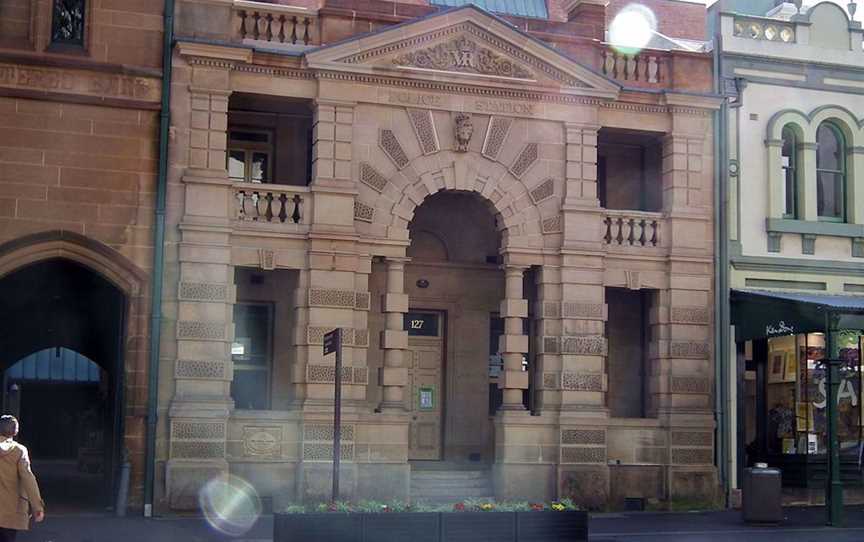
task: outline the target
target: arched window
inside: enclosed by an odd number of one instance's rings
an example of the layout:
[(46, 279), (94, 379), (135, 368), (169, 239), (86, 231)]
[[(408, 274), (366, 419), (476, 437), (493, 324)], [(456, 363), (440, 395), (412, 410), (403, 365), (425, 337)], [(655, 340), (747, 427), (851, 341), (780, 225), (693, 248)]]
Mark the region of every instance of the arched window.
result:
[(841, 130), (834, 123), (826, 121), (819, 126), (817, 133), (817, 212), (820, 219), (824, 220), (841, 222), (845, 220), (846, 148), (845, 139)]
[(782, 173), (783, 177), (784, 205), (783, 217), (793, 219), (798, 218), (797, 192), (798, 184), (797, 152), (798, 140), (795, 130), (791, 125), (786, 125), (782, 131)]

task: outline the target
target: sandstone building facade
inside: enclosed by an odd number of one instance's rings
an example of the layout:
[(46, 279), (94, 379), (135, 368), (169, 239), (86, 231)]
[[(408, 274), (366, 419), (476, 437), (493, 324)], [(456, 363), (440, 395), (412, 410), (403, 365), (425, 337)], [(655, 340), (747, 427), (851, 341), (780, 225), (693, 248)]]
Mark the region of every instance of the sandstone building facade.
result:
[[(56, 506), (85, 504), (100, 509), (114, 502), (120, 466), (126, 451), (131, 465), (130, 502), (141, 504), (144, 477), (147, 345), (149, 326), (155, 188), (162, 57), (163, 17), (161, 2), (8, 0), (0, 4), (0, 292), (2, 299), (0, 361), (4, 371), (3, 408), (22, 417), (21, 440), (29, 446), (46, 489), (46, 500)], [(63, 480), (78, 476), (80, 496), (72, 495)]]
[(346, 349), (343, 373), (342, 491), (345, 498), (422, 498), (421, 473), (435, 463), (476, 469), (488, 476), (488, 491), (500, 499), (538, 499), (571, 496), (589, 506), (623, 505), (624, 499), (713, 498), (716, 490), (712, 380), (713, 116), (719, 101), (712, 97), (710, 55), (702, 50), (646, 50), (629, 56), (605, 45), (606, 15), (603, 2), (576, 1), (555, 21), (480, 10), (371, 1), (360, 14), (339, 0), (305, 8), (263, 2), (179, 1), (173, 87), (170, 193), (183, 210), (169, 226), (165, 306), (177, 340), (163, 340), (158, 469), (163, 509), (189, 508), (205, 480), (231, 471), (276, 503), (327, 498), (330, 485), (334, 365), (322, 352), (322, 335), (336, 326), (345, 330)]

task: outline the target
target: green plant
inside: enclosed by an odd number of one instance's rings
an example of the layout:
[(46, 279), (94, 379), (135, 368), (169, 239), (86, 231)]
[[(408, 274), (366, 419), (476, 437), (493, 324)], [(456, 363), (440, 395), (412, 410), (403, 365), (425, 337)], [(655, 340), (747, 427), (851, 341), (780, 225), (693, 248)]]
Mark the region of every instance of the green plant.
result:
[(303, 514), (307, 512), (307, 508), (303, 505), (297, 504), (290, 504), (282, 509), (282, 513), (289, 514)]

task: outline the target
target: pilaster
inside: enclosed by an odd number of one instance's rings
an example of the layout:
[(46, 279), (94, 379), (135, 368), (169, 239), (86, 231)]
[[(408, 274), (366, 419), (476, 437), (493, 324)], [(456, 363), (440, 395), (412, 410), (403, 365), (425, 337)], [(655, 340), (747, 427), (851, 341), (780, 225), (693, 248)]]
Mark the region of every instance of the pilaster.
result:
[(566, 142), (565, 197), (562, 207), (564, 226), (564, 246), (568, 247), (592, 250), (600, 250), (602, 241), (602, 213), (598, 196), (597, 177), (597, 151), (599, 126), (574, 123), (565, 123)]
[(405, 389), (408, 384), (408, 369), (405, 362), (408, 344), (408, 335), (404, 328), (404, 316), (408, 311), (409, 303), (408, 296), (405, 292), (404, 282), (406, 258), (388, 258), (386, 262), (387, 270), (386, 291), (381, 300), (381, 310), (385, 316), (385, 329), (381, 334), (380, 343), (384, 353), (384, 365), (381, 371), (380, 380), (383, 390), (383, 400), (380, 409), (385, 412), (405, 412)]
[(312, 174), (311, 190), (314, 194), (314, 208), (312, 218), (312, 230), (318, 232), (353, 233), (354, 227), (356, 184), (352, 178), (354, 103), (318, 100), (315, 105), (313, 117)]

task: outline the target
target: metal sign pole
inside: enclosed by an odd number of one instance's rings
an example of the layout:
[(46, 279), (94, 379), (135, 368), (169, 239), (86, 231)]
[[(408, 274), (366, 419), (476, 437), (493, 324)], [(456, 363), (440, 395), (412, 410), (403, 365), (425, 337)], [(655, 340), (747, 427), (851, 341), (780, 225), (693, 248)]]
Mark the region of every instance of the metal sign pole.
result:
[(339, 476), (341, 453), (341, 393), (342, 381), (341, 377), (342, 369), (342, 335), (341, 328), (336, 328), (335, 333), (336, 350), (334, 397), (334, 425), (333, 448), (333, 465), (331, 502), (335, 503), (339, 498)]

